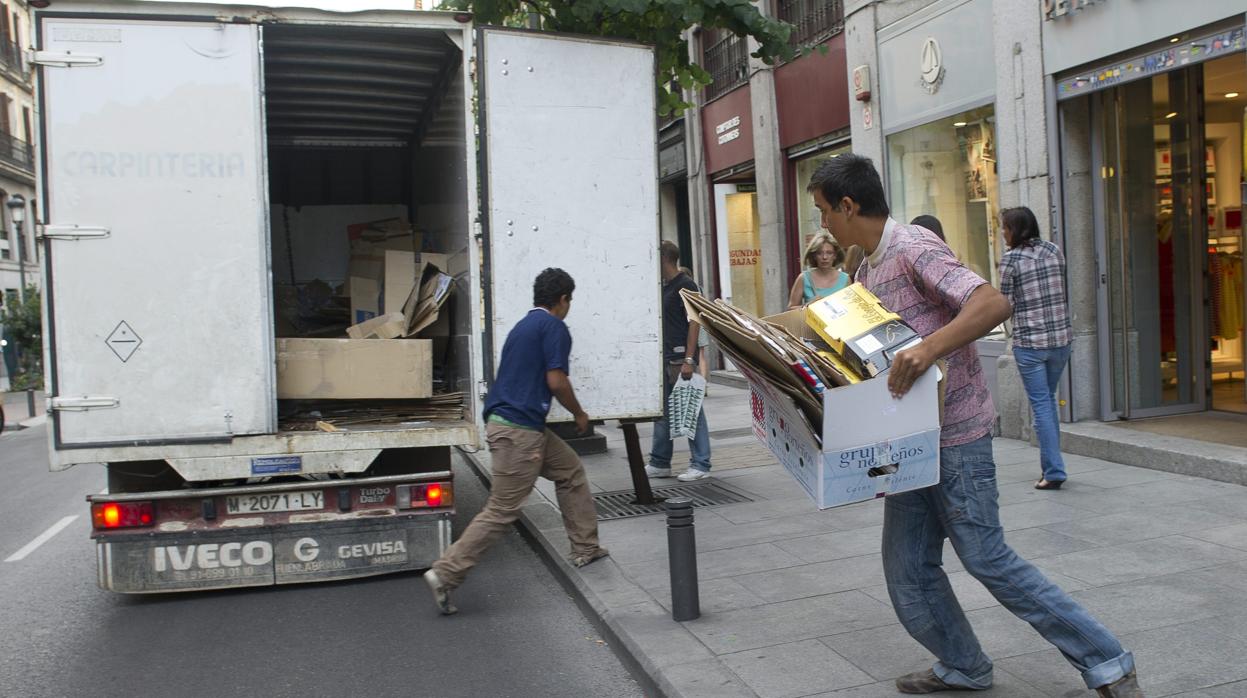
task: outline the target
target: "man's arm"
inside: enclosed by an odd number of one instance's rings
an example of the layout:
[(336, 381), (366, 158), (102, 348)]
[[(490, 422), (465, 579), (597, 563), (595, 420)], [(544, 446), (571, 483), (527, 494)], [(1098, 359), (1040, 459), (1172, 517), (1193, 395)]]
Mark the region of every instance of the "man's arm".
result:
[(693, 372), (693, 365), (686, 360), (695, 356), (698, 350), (698, 342), (700, 330), (700, 325), (695, 321), (689, 320), (689, 330), (685, 345), (685, 357), (686, 359), (681, 368), (681, 377), (687, 379), (691, 377)]
[(1002, 322), (1010, 317), (1012, 310), (1010, 303), (1000, 292), (987, 283), (977, 287), (970, 295), (952, 322), (928, 336), (919, 344), (896, 355), (889, 373), (888, 384), (892, 395), (898, 398), (906, 394), (918, 378), (937, 360), (982, 337)]
[(582, 433), (587, 432), (589, 425), (588, 415), (582, 409), (576, 397), (568, 376), (562, 369), (551, 369), (546, 372), (547, 386), (563, 407), (573, 414), (578, 431)]

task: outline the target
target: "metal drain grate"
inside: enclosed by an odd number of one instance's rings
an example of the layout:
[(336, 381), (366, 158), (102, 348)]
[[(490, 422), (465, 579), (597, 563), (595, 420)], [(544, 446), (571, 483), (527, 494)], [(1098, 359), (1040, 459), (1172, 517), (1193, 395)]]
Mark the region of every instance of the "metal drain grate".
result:
[[(687, 497), (691, 499), (695, 508), (701, 508), (729, 504), (755, 501), (750, 497), (726, 486), (721, 482), (716, 480), (705, 481), (664, 486), (653, 487), (654, 496), (665, 498)], [(594, 494), (598, 520), (611, 520), (664, 513), (662, 502), (649, 505), (634, 504), (635, 494), (631, 489)]]

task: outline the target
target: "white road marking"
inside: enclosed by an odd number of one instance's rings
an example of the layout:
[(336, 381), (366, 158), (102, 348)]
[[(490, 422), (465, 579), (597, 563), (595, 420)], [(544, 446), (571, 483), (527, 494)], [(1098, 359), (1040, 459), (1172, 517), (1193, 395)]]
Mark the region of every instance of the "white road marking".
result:
[(77, 514), (65, 517), (53, 525), (25, 546), (4, 560), (7, 562), (14, 562), (22, 560), (65, 528), (77, 519)]

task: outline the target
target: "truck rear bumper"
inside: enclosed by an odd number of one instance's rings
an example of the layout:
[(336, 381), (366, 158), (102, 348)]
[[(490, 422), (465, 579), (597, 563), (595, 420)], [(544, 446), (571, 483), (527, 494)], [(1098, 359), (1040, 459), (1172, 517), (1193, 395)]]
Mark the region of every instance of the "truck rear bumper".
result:
[(258, 528), (204, 532), (160, 533), (114, 536), (98, 540), (97, 551), (100, 588), (121, 593), (157, 593), (310, 582), (352, 578), (428, 568), (451, 543), (451, 511), (390, 517), (375, 521), (365, 521), (289, 524)]

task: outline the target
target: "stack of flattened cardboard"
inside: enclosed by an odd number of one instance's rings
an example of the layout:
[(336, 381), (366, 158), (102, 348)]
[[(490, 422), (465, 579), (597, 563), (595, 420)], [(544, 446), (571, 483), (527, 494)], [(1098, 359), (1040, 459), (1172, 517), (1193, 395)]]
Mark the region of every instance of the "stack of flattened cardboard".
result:
[(465, 394), (461, 392), (438, 394), (422, 400), (392, 400), (382, 403), (372, 402), (339, 401), (330, 405), (324, 403), (296, 404), (290, 412), (280, 416), (280, 431), (344, 431), (394, 426), (415, 426), (429, 421), (463, 420), (465, 412)]
[(796, 403), (814, 434), (820, 433), (823, 421), (822, 393), (828, 388), (854, 383), (859, 379), (828, 358), (825, 349), (796, 334), (783, 325), (764, 321), (721, 300), (709, 301), (700, 295), (686, 290), (681, 292), (690, 319), (699, 323), (716, 342), (721, 350), (737, 365), (748, 369), (765, 380)]

